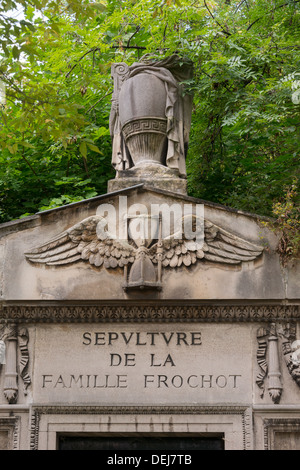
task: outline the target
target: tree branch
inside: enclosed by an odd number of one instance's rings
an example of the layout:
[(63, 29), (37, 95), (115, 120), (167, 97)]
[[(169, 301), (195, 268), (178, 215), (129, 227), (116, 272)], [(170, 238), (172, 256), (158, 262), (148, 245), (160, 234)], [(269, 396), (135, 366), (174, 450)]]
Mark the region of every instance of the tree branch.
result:
[(10, 130), (7, 124), (7, 122), (4, 114), (2, 109), (2, 105), (0, 105), (0, 109), (3, 119), (4, 123), (8, 130)]
[[(4, 81), (5, 81), (10, 84), (11, 87), (17, 92), (25, 96), (26, 100), (29, 102), (33, 103), (35, 100), (31, 98), (22, 90), (17, 86), (14, 84), (13, 80), (8, 77), (7, 76), (6, 74), (2, 73), (2, 77), (4, 77)], [(20, 100), (22, 99), (20, 98), (19, 98)]]
[[(90, 49), (81, 56), (78, 60), (71, 68), (67, 74), (66, 73), (65, 78), (68, 78), (72, 72), (83, 58), (87, 55), (92, 52), (93, 54), (93, 65), (94, 63), (94, 55), (96, 51), (100, 51), (100, 49), (95, 47)], [(139, 28), (138, 26), (138, 28), (129, 39), (127, 43), (127, 46), (112, 46), (112, 48), (117, 49), (119, 48), (124, 49), (138, 49), (145, 50), (146, 48), (147, 47), (135, 46), (129, 46), (130, 41), (134, 35), (138, 32)]]
[(123, 46), (117, 45), (119, 46), (112, 46), (112, 48), (117, 49), (132, 49), (145, 50), (146, 48), (147, 47), (137, 46)]
[(211, 17), (219, 26), (222, 30), (222, 32), (224, 32), (227, 36), (231, 36), (231, 32), (230, 34), (227, 30), (226, 31), (223, 27), (215, 18), (211, 12), (206, 2), (206, 0), (204, 0), (204, 4)]
[(97, 100), (95, 104), (90, 107), (86, 113), (86, 114), (90, 112), (94, 107), (106, 97), (112, 94), (114, 92), (112, 91), (108, 93), (107, 93), (98, 100)]
[[(277, 10), (283, 7), (292, 4), (289, 2), (282, 4), (277, 7), (272, 9), (267, 12), (266, 13), (264, 16), (268, 14), (272, 13)], [(248, 27), (246, 31), (249, 31), (252, 26), (263, 18), (263, 15), (252, 22)], [(295, 4), (300, 2), (300, 0), (294, 0), (294, 4)]]
[(90, 178), (88, 167), (87, 162), (86, 156), (85, 158), (82, 154), (82, 157), (84, 164), (85, 171), (88, 178)]
[(93, 55), (97, 50), (101, 50), (98, 48), (92, 48), (89, 50), (81, 56), (77, 62), (72, 66), (70, 70), (65, 76), (65, 78), (68, 78), (74, 69), (85, 56), (92, 52), (93, 52)]
[(249, 8), (247, 0), (241, 0), (241, 1), (237, 6), (234, 12), (234, 14), (236, 13), (243, 3), (247, 3), (246, 4), (248, 10)]
[(136, 30), (130, 37), (127, 43), (127, 47), (129, 47), (131, 39), (139, 32), (140, 28), (139, 24), (136, 28)]
[(166, 35), (167, 28), (168, 26), (168, 22), (167, 22), (164, 29), (163, 36), (163, 43), (165, 43)]

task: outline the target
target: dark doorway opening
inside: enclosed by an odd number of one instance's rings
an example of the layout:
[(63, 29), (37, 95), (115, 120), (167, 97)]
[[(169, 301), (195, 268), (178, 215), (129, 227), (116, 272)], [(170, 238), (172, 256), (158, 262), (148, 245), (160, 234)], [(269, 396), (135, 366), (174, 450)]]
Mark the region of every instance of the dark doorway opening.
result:
[(161, 435), (136, 435), (116, 436), (74, 435), (71, 434), (67, 435), (60, 435), (58, 438), (58, 446), (59, 450), (104, 450), (121, 451), (125, 450), (134, 451), (144, 450), (146, 451), (159, 450), (166, 451), (173, 450), (177, 452), (197, 450), (224, 450), (224, 436), (220, 434), (218, 435), (195, 435), (191, 436), (183, 435), (179, 436)]

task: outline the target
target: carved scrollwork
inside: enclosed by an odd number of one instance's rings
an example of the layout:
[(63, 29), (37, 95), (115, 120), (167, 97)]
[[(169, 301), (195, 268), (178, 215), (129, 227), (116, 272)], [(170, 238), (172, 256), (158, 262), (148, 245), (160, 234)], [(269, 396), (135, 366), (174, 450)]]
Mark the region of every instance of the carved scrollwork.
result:
[(127, 64), (123, 63), (116, 63), (112, 65), (111, 72), (112, 77), (114, 81), (114, 91), (112, 97), (112, 107), (117, 111), (118, 111), (119, 103), (119, 94), (122, 84), (125, 80), (127, 77), (129, 73), (129, 68)]
[(257, 362), (261, 370), (259, 374), (257, 375), (256, 382), (261, 391), (260, 395), (263, 399), (265, 389), (264, 384), (265, 379), (267, 375), (268, 367), (266, 358), (267, 348), (267, 330), (264, 328), (260, 328), (257, 333), (258, 348), (256, 356), (257, 358)]
[(20, 356), (19, 367), (20, 375), (23, 381), (24, 385), (24, 394), (27, 395), (27, 389), (28, 387), (31, 383), (31, 378), (27, 371), (28, 367), (29, 360), (29, 356), (28, 343), (29, 339), (28, 330), (25, 328), (20, 328), (18, 335), (19, 342)]

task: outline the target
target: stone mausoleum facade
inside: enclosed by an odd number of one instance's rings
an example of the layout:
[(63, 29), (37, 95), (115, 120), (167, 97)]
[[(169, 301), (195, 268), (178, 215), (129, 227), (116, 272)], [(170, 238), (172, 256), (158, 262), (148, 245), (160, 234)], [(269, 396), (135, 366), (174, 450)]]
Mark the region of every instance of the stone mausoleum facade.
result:
[[(153, 82), (163, 98), (164, 88), (158, 85), (170, 81), (168, 64), (158, 63), (149, 72), (146, 66), (118, 71), (114, 68), (115, 90), (111, 123), (113, 142), (113, 163), (116, 169), (116, 179), (110, 181), (107, 194), (0, 225), (0, 449), (32, 450), (88, 448), (91, 443), (103, 449), (107, 443), (127, 439), (128, 448), (141, 448), (162, 439), (166, 450), (172, 441), (177, 449), (273, 450), (280, 449), (300, 450), (300, 325), (299, 321), (300, 263), (296, 260), (283, 267), (276, 249), (279, 240), (260, 217), (187, 196), (183, 157), (188, 125), (185, 113), (174, 98), (172, 117), (157, 107), (146, 115), (145, 109), (122, 112), (122, 86), (126, 100), (149, 78), (148, 94)], [(174, 120), (180, 124), (171, 133), (169, 124)], [(166, 96), (172, 105), (172, 82)]]

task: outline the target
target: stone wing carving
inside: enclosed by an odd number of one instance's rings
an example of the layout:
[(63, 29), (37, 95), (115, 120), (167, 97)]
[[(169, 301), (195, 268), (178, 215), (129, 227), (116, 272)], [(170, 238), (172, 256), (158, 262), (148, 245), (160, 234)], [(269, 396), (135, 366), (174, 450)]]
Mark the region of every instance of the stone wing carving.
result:
[[(187, 240), (184, 236), (180, 239), (177, 239), (175, 234), (161, 241), (162, 247), (162, 265), (166, 267), (178, 267), (182, 265), (189, 266), (202, 259), (214, 262), (235, 265), (256, 259), (263, 252), (263, 247), (256, 245), (225, 230), (207, 220), (203, 220), (204, 228), (203, 244), (193, 240)], [(151, 258), (154, 263), (157, 263), (156, 244), (151, 249)]]
[(92, 216), (85, 219), (46, 243), (34, 249), (29, 253), (25, 253), (26, 258), (33, 263), (41, 263), (50, 266), (65, 265), (80, 261), (87, 261), (92, 265), (98, 267), (103, 266), (107, 268), (112, 268), (121, 267), (134, 262), (136, 249), (124, 240), (120, 240), (112, 239), (106, 231), (107, 237), (105, 240), (99, 239), (99, 231), (97, 232), (97, 227), (99, 223), (106, 224), (106, 220), (100, 216)]

